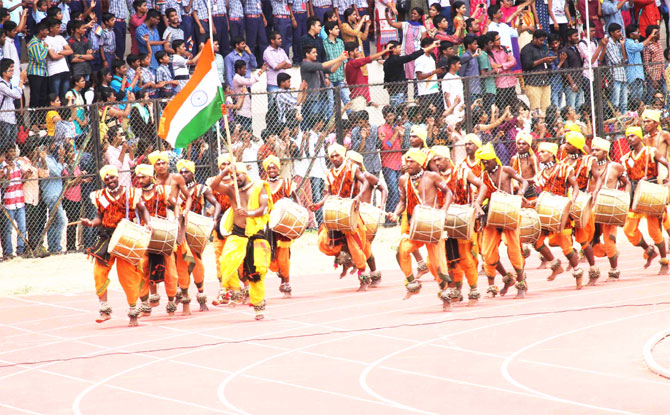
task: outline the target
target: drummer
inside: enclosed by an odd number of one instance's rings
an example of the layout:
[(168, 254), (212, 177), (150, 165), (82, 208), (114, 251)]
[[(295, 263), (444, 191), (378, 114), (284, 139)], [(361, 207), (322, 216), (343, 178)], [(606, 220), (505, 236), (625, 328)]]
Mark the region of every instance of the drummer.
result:
[[(359, 200), (363, 203), (372, 204), (373, 196), (377, 189), (379, 189), (381, 193), (380, 200), (381, 206), (385, 206), (388, 195), (388, 189), (384, 183), (379, 181), (378, 177), (366, 171), (362, 155), (357, 152), (349, 150), (346, 154), (346, 157), (360, 168), (369, 185), (367, 189), (364, 193), (360, 193)], [(379, 285), (381, 281), (381, 272), (376, 267), (376, 263), (373, 252), (371, 252), (367, 262), (370, 272), (370, 286), (375, 287)], [(368, 244), (371, 244), (374, 239), (374, 235), (373, 238), (368, 240)]]
[[(234, 210), (234, 215), (228, 216), (224, 226), (226, 230), (232, 234), (227, 237), (221, 256), (226, 259), (220, 263), (222, 280), (222, 287), (230, 286), (232, 290), (230, 304), (234, 306), (241, 303), (244, 299), (240, 286), (240, 281), (238, 277), (238, 268), (243, 265), (243, 278), (250, 281), (249, 296), (255, 311), (255, 320), (264, 319), (265, 303), (265, 290), (264, 279), (270, 264), (271, 256), (270, 246), (264, 235), (264, 230), (269, 219), (269, 213), (273, 206), (271, 191), (267, 182), (260, 180), (255, 182), (249, 177), (245, 163), (238, 162), (223, 169), (211, 184), (213, 190), (228, 196)], [(237, 205), (234, 183), (226, 184), (221, 181), (235, 170), (239, 194), (240, 206)]]
[[(631, 185), (626, 173), (624, 166), (610, 159), (609, 154), (611, 143), (608, 141), (599, 137), (594, 137), (592, 141), (592, 153), (597, 161), (597, 168), (603, 183), (602, 187), (606, 189), (619, 189), (622, 185), (625, 189), (625, 192), (631, 194)], [(616, 245), (617, 226), (595, 223), (596, 232), (602, 235), (604, 242), (593, 247), (595, 256), (598, 256), (599, 251), (603, 252), (602, 256), (606, 255), (609, 261), (611, 267), (608, 275), (608, 281), (618, 281), (621, 272), (617, 269), (618, 263), (618, 252)], [(589, 186), (589, 192), (595, 195), (595, 184), (592, 180)]]
[(96, 290), (100, 303), (99, 316), (96, 322), (100, 323), (111, 319), (112, 308), (107, 303), (107, 288), (110, 282), (109, 276), (112, 266), (116, 263), (118, 279), (125, 293), (129, 307), (129, 326), (137, 326), (140, 312), (136, 305), (143, 276), (137, 268), (126, 260), (108, 253), (110, 240), (117, 226), (123, 218), (133, 218), (136, 210), (147, 224), (151, 223), (149, 213), (142, 201), (140, 193), (133, 188), (129, 188), (119, 185), (119, 174), (117, 168), (106, 164), (100, 171), (100, 176), (106, 188), (94, 192), (89, 195), (96, 208), (96, 217), (92, 220), (85, 218), (81, 219), (81, 225), (89, 227), (99, 227), (98, 238), (95, 245), (89, 249), (89, 255), (94, 257), (94, 275)]
[[(346, 158), (346, 148), (339, 144), (332, 144), (328, 149), (328, 156), (333, 166), (327, 174), (325, 196), (320, 202), (311, 204), (310, 209), (316, 211), (322, 207), (330, 196), (360, 200), (360, 194), (368, 191), (369, 185), (360, 168)], [(365, 236), (365, 229), (363, 223), (359, 219), (357, 229), (353, 232), (328, 231), (323, 224), (319, 231), (318, 243), (320, 251), (329, 256), (338, 256), (343, 251), (342, 247), (346, 242), (346, 249), (358, 271), (358, 276), (360, 284), (360, 289), (364, 289), (371, 284), (369, 275), (365, 273), (367, 260), (371, 254), (370, 246)]]
[[(579, 132), (571, 131), (565, 134), (566, 143), (565, 146), (567, 157), (562, 162), (572, 167), (579, 191), (586, 192), (593, 184), (594, 195), (601, 189), (602, 182), (595, 157), (588, 154), (585, 148), (585, 137)], [(594, 216), (592, 214), (588, 222), (585, 226), (574, 228), (574, 239), (579, 244), (590, 266), (589, 273), (589, 281), (588, 285), (595, 285), (595, 281), (600, 277), (600, 269), (596, 266), (591, 241), (593, 239), (595, 228)]]
[[(173, 174), (169, 172), (169, 157), (167, 152), (155, 151), (147, 155), (148, 161), (154, 166), (156, 186), (164, 186), (169, 195), (169, 199), (176, 205), (177, 198), (180, 197), (185, 200), (189, 200), (189, 192), (182, 176), (178, 174)], [(185, 211), (180, 213), (186, 216), (190, 210), (190, 201)]]
[[(164, 255), (148, 253), (142, 259), (141, 266), (144, 276), (143, 283), (140, 290), (140, 298), (142, 302), (140, 306), (141, 316), (151, 316), (152, 307), (158, 305), (156, 297), (158, 297), (156, 286), (158, 282), (164, 282), (168, 302), (165, 310), (170, 316), (178, 309), (175, 300), (177, 288), (177, 275), (175, 259), (174, 255)], [(142, 201), (152, 217), (167, 218), (168, 196), (163, 186), (156, 186), (154, 182), (154, 169), (152, 165), (141, 164), (135, 167), (135, 175), (142, 193)], [(149, 302), (151, 292), (154, 302)]]
[[(525, 263), (521, 250), (519, 229), (511, 230), (502, 230), (492, 226), (484, 225), (481, 238), (482, 243), (481, 250), (484, 262), (484, 269), (490, 285), (494, 285), (497, 266), (500, 262), (499, 249), (502, 238), (506, 244), (509, 259), (516, 272), (516, 280), (512, 273), (507, 273), (503, 279), (504, 286), (500, 294), (505, 295), (510, 286), (515, 283), (517, 290), (517, 298), (524, 298), (527, 287), (524, 270)], [(497, 191), (512, 194), (512, 179), (520, 184), (517, 194), (522, 195), (527, 191), (528, 182), (517, 174), (511, 167), (502, 165), (491, 143), (489, 143), (479, 149), (476, 154), (482, 165), (481, 181), (474, 207), (481, 218), (487, 217), (481, 206), (488, 206), (492, 194)]]
[[(436, 207), (439, 190), (447, 195), (443, 209), (446, 210), (451, 202), (452, 194), (448, 186), (437, 173), (425, 171), (426, 154), (419, 149), (411, 149), (405, 154), (406, 172), (399, 179), (399, 189), (400, 199), (394, 211), (387, 213), (387, 218), (394, 223), (402, 213), (406, 212), (409, 222), (416, 206), (421, 205)], [(409, 227), (402, 229), (403, 234), (398, 249), (398, 256), (401, 269), (405, 276), (405, 285), (407, 292), (405, 299), (419, 293), (422, 283), (413, 277), (411, 258), (411, 253), (420, 247), (425, 245), (428, 252), (428, 268), (438, 282), (440, 290), (438, 296), (442, 301), (444, 311), (451, 310), (451, 299), (447, 291), (450, 280), (448, 272), (443, 240), (430, 244), (411, 240), (408, 235)]]
[[(542, 192), (548, 192), (558, 196), (567, 197), (569, 187), (572, 188), (572, 203), (576, 199), (578, 192), (577, 182), (571, 166), (566, 163), (556, 163), (556, 155), (558, 151), (558, 145), (554, 143), (543, 142), (539, 145), (537, 154), (541, 170), (535, 181)], [(564, 269), (559, 259), (555, 258), (550, 250), (544, 243), (545, 239), (549, 239), (550, 244), (559, 246), (572, 267), (577, 289), (582, 289), (583, 270), (579, 265), (579, 257), (573, 247), (572, 226), (570, 221), (562, 232), (556, 233), (549, 233), (543, 229), (534, 248), (542, 255), (543, 261), (548, 261), (551, 265), (551, 272), (547, 280), (552, 281), (559, 275), (563, 273)]]
[[(670, 132), (663, 131), (660, 125), (661, 111), (652, 109), (645, 109), (641, 116), (643, 124), (643, 128), (645, 133), (644, 140), (645, 145), (656, 148), (666, 159), (670, 156)], [(669, 176), (668, 170), (659, 165), (657, 182), (662, 185)], [(667, 209), (663, 219), (663, 227), (670, 236), (670, 216)]]
[[(660, 254), (660, 262), (661, 266), (659, 274), (667, 274), (669, 269), (666, 257), (666, 249), (660, 223), (661, 218), (629, 211), (624, 228), (624, 232), (630, 242), (635, 246), (641, 247), (644, 251), (644, 257), (646, 261), (644, 268), (648, 268), (651, 264), (653, 259)], [(635, 194), (636, 187), (640, 180), (656, 181), (659, 163), (668, 169), (668, 162), (658, 149), (643, 145), (643, 135), (641, 127), (627, 127), (626, 136), (632, 151), (624, 155), (621, 160), (626, 169), (626, 173), (631, 181), (632, 187), (631, 196)], [(654, 246), (648, 245), (639, 229), (639, 222), (642, 217), (646, 218), (648, 232), (659, 252), (655, 251)]]
[[(290, 248), (293, 241), (289, 238), (270, 230), (268, 233), (268, 241), (272, 250), (271, 261), (269, 268), (271, 271), (276, 272), (281, 280), (279, 290), (286, 297), (291, 297), (292, 289), (290, 285)], [(295, 191), (295, 187), (293, 181), (289, 178), (281, 178), (279, 174), (281, 167), (280, 159), (274, 155), (270, 155), (262, 162), (263, 168), (266, 172), (267, 177), (267, 181), (270, 187), (273, 204), (283, 198), (291, 198), (295, 201), (298, 200)]]
[(533, 181), (539, 170), (537, 158), (532, 148), (534, 138), (531, 134), (524, 132), (519, 132), (516, 137), (516, 145), (517, 153), (511, 158), (510, 162), (512, 167), (516, 172), (520, 176), (527, 180), (529, 184), (528, 188), (523, 196), (527, 200), (531, 201), (536, 199), (538, 195)]

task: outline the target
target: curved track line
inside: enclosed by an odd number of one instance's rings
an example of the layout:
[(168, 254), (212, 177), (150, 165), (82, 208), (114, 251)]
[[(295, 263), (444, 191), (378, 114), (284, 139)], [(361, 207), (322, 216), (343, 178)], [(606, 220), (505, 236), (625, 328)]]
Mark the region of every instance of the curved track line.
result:
[[(584, 330), (619, 322), (661, 312), (669, 312), (670, 308), (663, 308), (665, 309), (641, 313), (638, 313), (632, 316), (628, 316), (597, 323), (571, 330), (544, 338), (526, 346), (518, 350), (504, 360), (500, 367), (500, 371), (502, 375), (507, 381), (515, 386), (528, 392), (543, 396), (547, 399), (557, 402), (570, 404), (587, 408), (622, 414), (631, 415), (636, 413), (627, 411), (597, 406), (558, 397), (536, 390), (525, 385), (513, 378), (509, 372), (509, 364), (518, 356), (522, 353), (527, 351), (539, 345), (557, 338), (576, 333)], [(653, 297), (663, 296), (663, 294), (652, 296)]]
[(654, 373), (660, 376), (665, 378), (670, 379), (670, 368), (667, 368), (659, 364), (658, 363), (653, 356), (653, 350), (655, 346), (666, 338), (670, 336), (670, 329), (665, 329), (653, 335), (645, 344), (643, 348), (643, 355), (648, 368)]

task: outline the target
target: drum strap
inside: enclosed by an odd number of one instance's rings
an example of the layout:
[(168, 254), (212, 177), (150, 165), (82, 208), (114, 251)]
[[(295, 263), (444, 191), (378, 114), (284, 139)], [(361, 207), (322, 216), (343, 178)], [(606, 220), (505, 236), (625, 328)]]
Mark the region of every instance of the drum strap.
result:
[(644, 151), (646, 151), (646, 155), (645, 172), (644, 179), (647, 179), (648, 169), (649, 164), (650, 160), (650, 152), (648, 148), (648, 147), (645, 146), (643, 150)]
[(88, 255), (92, 256), (107, 267), (111, 256), (108, 252), (109, 243), (114, 232), (115, 228), (108, 228), (102, 226), (98, 228), (98, 236), (94, 246), (88, 249)]

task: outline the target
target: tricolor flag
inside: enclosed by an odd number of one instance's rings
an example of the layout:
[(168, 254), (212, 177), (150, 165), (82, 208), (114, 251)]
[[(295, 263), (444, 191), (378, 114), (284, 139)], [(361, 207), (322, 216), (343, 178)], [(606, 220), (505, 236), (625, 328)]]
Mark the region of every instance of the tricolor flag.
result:
[(174, 148), (185, 148), (188, 144), (197, 139), (209, 130), (216, 122), (222, 118), (223, 93), (215, 63), (214, 56), (209, 39), (202, 52), (192, 77), (184, 87), (168, 104), (161, 115), (158, 132), (159, 136), (165, 140)]

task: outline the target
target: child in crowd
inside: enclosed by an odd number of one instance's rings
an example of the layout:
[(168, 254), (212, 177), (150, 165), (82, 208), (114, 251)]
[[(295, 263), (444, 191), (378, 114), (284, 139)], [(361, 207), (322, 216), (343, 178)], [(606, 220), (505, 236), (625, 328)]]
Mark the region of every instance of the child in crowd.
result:
[(114, 30), (114, 26), (116, 19), (114, 15), (110, 13), (105, 13), (102, 17), (102, 28), (103, 28), (101, 36), (100, 51), (101, 60), (104, 68), (112, 69), (112, 64), (115, 58), (116, 42)]
[(173, 56), (173, 63), (174, 79), (178, 81), (178, 84), (174, 92), (178, 92), (182, 90), (190, 78), (189, 65), (195, 65), (199, 59), (199, 58), (204, 46), (202, 43), (199, 48), (200, 52), (196, 56), (191, 59), (188, 59), (189, 52), (187, 52), (185, 42), (182, 40), (176, 40), (172, 42), (172, 48), (176, 52)]
[(158, 90), (157, 97), (172, 97), (175, 92), (175, 88), (178, 84), (178, 81), (173, 79), (170, 69), (170, 56), (163, 50), (156, 53), (156, 58), (159, 64), (159, 66), (156, 71), (156, 80), (158, 85), (163, 85)]

